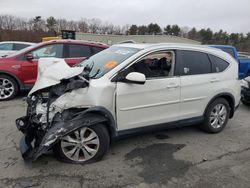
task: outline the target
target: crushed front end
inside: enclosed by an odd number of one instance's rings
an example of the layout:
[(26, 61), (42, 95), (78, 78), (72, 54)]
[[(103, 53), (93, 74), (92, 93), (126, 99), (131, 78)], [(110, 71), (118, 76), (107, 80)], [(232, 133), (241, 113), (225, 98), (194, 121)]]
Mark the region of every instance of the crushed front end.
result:
[[(88, 87), (88, 82), (80, 77), (75, 77), (70, 79), (62, 81), (61, 83), (51, 87), (40, 90), (31, 95), (26, 98), (28, 104), (26, 116), (18, 118), (16, 121), (16, 126), (24, 135), (20, 142), (20, 150), (24, 159), (27, 160), (34, 160), (53, 146), (59, 138), (63, 136), (73, 128), (68, 129), (63, 126), (68, 122), (73, 120), (75, 115), (79, 113), (78, 111), (82, 111), (82, 109), (67, 110), (57, 109), (51, 105), (55, 101), (61, 96), (68, 92), (76, 89)], [(57, 127), (54, 131), (52, 127)]]
[[(49, 150), (58, 140), (81, 126), (86, 126), (97, 120), (85, 115), (85, 110), (82, 108), (72, 108), (68, 109), (67, 106), (53, 105), (62, 96), (61, 105), (65, 105), (71, 101), (74, 101), (74, 97), (72, 97), (71, 92), (75, 96), (74, 92), (78, 90), (78, 95), (82, 96), (89, 86), (88, 70), (87, 72), (81, 67), (69, 67), (64, 60), (53, 58), (50, 59), (42, 59), (38, 64), (38, 78), (34, 86), (26, 99), (28, 105), (26, 115), (17, 119), (16, 124), (17, 128), (24, 134), (20, 142), (20, 150), (24, 159), (30, 161), (34, 161), (42, 154)], [(68, 93), (69, 97), (65, 97)]]

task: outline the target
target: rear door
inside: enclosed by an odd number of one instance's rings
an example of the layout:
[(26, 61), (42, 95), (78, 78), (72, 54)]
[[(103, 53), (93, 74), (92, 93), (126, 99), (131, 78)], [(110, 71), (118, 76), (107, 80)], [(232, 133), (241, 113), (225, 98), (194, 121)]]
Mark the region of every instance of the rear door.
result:
[(201, 116), (203, 114), (204, 110), (210, 99), (214, 95), (218, 89), (220, 85), (220, 79), (217, 73), (213, 73), (213, 67), (208, 55), (208, 54), (202, 52), (186, 50), (181, 50), (177, 52), (180, 56), (181, 65), (179, 70), (181, 75), (180, 79), (181, 85), (181, 106), (180, 115), (182, 119), (184, 119)]
[(78, 44), (67, 44), (66, 47), (66, 52), (65, 61), (71, 66), (72, 66), (78, 63), (91, 56), (92, 55), (90, 46), (86, 45)]

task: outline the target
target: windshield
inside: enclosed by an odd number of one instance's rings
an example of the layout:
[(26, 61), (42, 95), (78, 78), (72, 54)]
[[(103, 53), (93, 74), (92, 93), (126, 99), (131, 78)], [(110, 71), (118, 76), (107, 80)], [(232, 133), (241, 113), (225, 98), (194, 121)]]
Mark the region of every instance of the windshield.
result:
[(76, 65), (79, 66), (88, 67), (90, 68), (89, 77), (92, 78), (99, 78), (103, 76), (105, 74), (130, 57), (139, 51), (140, 51), (140, 49), (134, 48), (125, 47), (117, 46), (113, 46), (109, 48), (100, 52), (78, 64)]
[(40, 43), (37, 44), (33, 45), (32, 45), (17, 51), (13, 53), (11, 53), (11, 55), (6, 56), (8, 57), (13, 57), (17, 55), (27, 51), (40, 45)]

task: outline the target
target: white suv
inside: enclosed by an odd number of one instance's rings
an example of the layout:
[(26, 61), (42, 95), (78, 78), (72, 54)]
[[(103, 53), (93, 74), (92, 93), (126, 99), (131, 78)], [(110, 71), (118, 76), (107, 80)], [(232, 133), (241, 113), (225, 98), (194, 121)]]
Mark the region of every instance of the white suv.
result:
[(42, 154), (50, 149), (54, 150), (57, 158), (65, 162), (82, 163), (100, 160), (108, 149), (111, 140), (133, 133), (158, 129), (195, 124), (199, 124), (202, 129), (210, 133), (221, 132), (226, 125), (229, 118), (232, 118), (240, 100), (240, 83), (238, 79), (238, 64), (230, 55), (220, 50), (208, 47), (195, 45), (171, 44), (119, 44), (111, 47), (93, 56), (71, 69), (63, 60), (53, 59), (40, 59), (38, 80), (27, 98), (28, 106), (27, 115), (16, 120), (17, 128), (25, 133), (20, 143), (20, 150), (25, 160), (35, 160)]

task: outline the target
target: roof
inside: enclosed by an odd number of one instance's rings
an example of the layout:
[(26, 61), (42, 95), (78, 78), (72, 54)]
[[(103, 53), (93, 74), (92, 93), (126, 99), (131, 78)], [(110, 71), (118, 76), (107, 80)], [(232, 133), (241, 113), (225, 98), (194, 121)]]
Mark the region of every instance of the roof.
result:
[[(188, 44), (180, 43), (163, 43), (149, 44), (127, 43), (123, 43), (121, 44), (117, 44), (113, 46), (116, 46), (127, 47), (140, 49), (143, 50), (147, 50), (147, 51), (160, 49), (165, 48), (181, 49), (192, 50), (202, 51), (214, 54), (221, 56), (222, 53), (229, 55), (225, 52), (224, 52), (220, 49), (205, 45)], [(230, 54), (229, 56), (231, 57)]]
[(106, 44), (92, 41), (79, 40), (65, 39), (61, 39), (59, 40), (52, 40), (44, 42), (42, 43), (49, 43), (47, 44), (54, 43), (79, 43), (83, 44), (84, 43), (90, 45), (92, 44), (95, 45), (103, 46), (108, 47)]
[(191, 44), (179, 43), (158, 43), (154, 44), (142, 43), (144, 44), (140, 43), (124, 43), (120, 44), (113, 45), (115, 46), (119, 46), (135, 48), (139, 49), (156, 48), (166, 47), (181, 48), (193, 48), (191, 49), (197, 48), (202, 49), (200, 48), (205, 49), (213, 50), (215, 49), (216, 51), (219, 49), (217, 49), (209, 47), (210, 46), (202, 45)]

